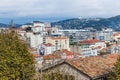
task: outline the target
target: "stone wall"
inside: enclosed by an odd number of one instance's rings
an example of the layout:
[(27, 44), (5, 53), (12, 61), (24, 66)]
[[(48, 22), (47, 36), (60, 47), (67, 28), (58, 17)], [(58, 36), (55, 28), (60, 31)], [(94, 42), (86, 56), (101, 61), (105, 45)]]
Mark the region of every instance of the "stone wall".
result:
[(61, 64), (57, 66), (56, 66), (53, 68), (50, 69), (54, 72), (54, 71), (58, 71), (58, 70), (62, 73), (60, 74), (71, 75), (75, 77), (75, 80), (90, 80), (90, 78), (86, 75), (79, 71), (73, 67), (66, 63), (62, 63), (64, 64)]

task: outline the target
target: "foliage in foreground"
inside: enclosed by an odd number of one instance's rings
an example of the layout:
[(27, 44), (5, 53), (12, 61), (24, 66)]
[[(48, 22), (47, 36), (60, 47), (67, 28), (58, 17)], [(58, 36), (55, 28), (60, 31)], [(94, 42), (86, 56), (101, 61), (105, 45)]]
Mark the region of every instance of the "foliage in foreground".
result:
[(36, 75), (36, 79), (34, 80), (75, 80), (74, 77), (75, 76), (69, 75), (65, 75), (60, 73), (60, 71), (56, 70), (58, 71), (52, 72), (43, 72), (41, 76), (41, 73), (37, 73)]
[(120, 80), (120, 56), (115, 64), (115, 66), (114, 70), (110, 73), (109, 80)]
[(33, 60), (32, 54), (29, 53), (25, 44), (20, 41), (15, 33), (0, 33), (0, 80), (33, 80), (33, 77), (35, 73), (34, 62), (34, 58)]

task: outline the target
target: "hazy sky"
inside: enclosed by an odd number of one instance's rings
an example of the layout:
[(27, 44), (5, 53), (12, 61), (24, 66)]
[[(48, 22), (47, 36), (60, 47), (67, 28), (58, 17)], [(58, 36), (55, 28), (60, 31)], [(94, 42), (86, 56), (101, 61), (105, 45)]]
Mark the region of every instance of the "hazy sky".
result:
[(67, 18), (82, 17), (84, 18), (89, 17), (109, 17), (113, 16), (120, 15), (120, 0), (1, 0), (0, 3), (0, 22), (2, 22), (8, 19), (16, 19), (16, 21), (23, 20), (23, 19), (27, 21), (27, 20), (29, 21), (33, 19), (34, 20), (40, 19), (42, 20), (51, 21), (63, 19)]

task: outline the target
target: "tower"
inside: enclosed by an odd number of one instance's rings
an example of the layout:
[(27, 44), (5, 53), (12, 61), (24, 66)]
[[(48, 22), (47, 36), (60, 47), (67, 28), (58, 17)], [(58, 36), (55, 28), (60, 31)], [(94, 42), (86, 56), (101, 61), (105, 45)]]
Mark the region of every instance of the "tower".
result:
[(10, 29), (11, 28), (15, 28), (15, 25), (12, 19), (9, 24)]

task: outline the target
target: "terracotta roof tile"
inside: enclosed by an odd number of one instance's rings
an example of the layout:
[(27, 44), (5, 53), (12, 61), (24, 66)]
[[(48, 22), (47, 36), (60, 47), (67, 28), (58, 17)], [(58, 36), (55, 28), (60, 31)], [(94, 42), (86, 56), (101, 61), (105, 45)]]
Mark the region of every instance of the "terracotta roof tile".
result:
[(50, 59), (55, 59), (62, 58), (60, 56), (52, 54), (47, 55), (43, 56), (43, 59), (47, 60)]
[(66, 50), (58, 50), (56, 51), (52, 54), (46, 55), (42, 57), (45, 59), (55, 59), (62, 58), (61, 55), (61, 54), (66, 53), (66, 56), (70, 56), (75, 54), (74, 53), (70, 51)]
[(56, 52), (54, 53), (59, 54), (66, 53), (67, 56), (72, 55), (74, 55), (74, 53), (65, 49), (61, 50), (54, 51)]
[(102, 47), (103, 46), (98, 46), (93, 49), (101, 49)]
[(101, 56), (91, 57), (76, 59), (78, 60), (67, 61), (67, 63), (68, 63), (75, 67), (86, 74), (93, 78), (97, 77), (101, 75), (106, 74), (107, 74), (109, 69), (110, 70), (113, 68), (116, 61), (119, 56), (119, 54), (107, 54), (109, 55)]
[(33, 26), (36, 28), (42, 27), (40, 26)]
[(74, 55), (74, 53), (70, 51), (66, 50), (63, 50), (63, 52), (65, 52), (67, 56), (72, 55)]
[(103, 41), (95, 39), (88, 39), (90, 40), (84, 40), (79, 42), (82, 44), (91, 44), (99, 42), (103, 42)]
[(42, 44), (48, 47), (50, 46), (54, 46), (50, 43), (45, 43), (47, 44)]
[(113, 36), (119, 36), (120, 34), (120, 32), (116, 32), (118, 33), (114, 33)]

